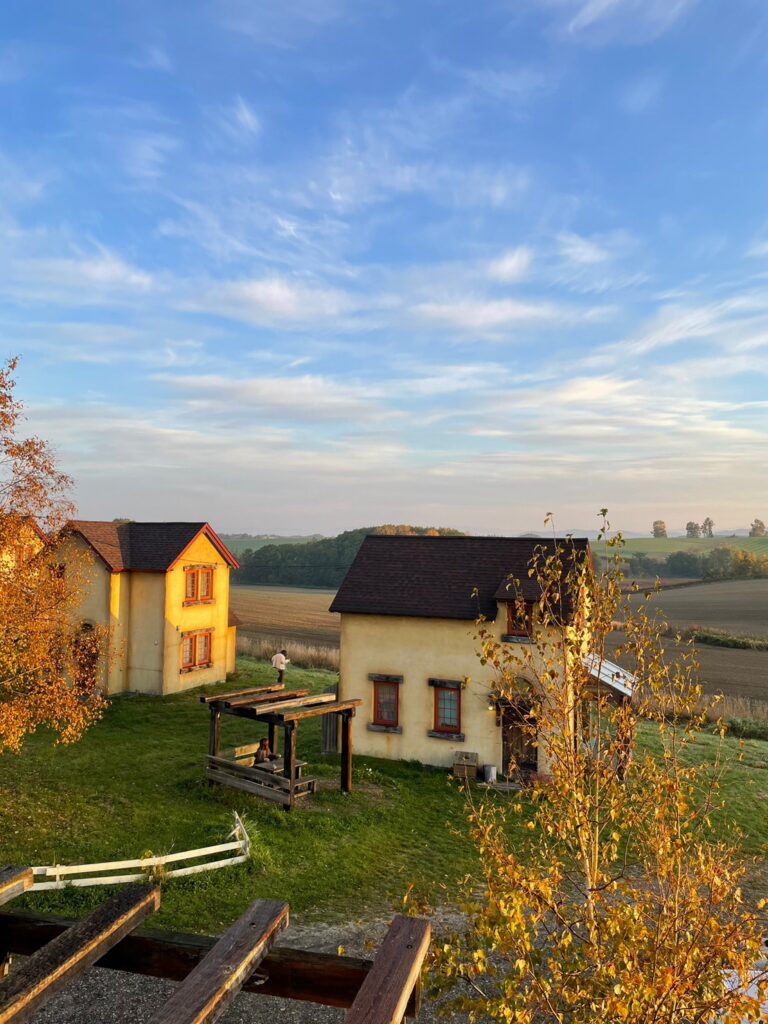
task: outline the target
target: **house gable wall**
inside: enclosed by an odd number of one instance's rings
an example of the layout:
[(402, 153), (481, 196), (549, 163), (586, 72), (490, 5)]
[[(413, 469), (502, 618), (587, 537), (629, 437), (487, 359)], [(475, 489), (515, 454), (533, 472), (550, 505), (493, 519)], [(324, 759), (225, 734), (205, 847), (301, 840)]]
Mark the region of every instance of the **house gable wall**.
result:
[[(167, 694), (224, 680), (228, 670), (228, 650), (232, 645), (231, 640), (232, 632), (228, 629), (229, 606), (229, 566), (216, 547), (204, 534), (196, 538), (171, 570), (165, 574), (163, 678), (164, 684), (163, 692)], [(181, 647), (183, 634), (187, 632), (212, 629), (211, 657), (212, 661), (209, 668), (181, 671)], [(185, 606), (185, 567), (198, 565), (213, 566), (213, 602)]]

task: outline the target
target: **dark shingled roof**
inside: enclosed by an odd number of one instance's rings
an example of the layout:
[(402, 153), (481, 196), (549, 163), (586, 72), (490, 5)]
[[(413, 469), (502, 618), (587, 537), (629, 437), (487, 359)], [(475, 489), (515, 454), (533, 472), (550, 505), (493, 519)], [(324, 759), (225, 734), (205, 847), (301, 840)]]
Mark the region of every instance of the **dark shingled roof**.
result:
[(168, 570), (192, 541), (203, 531), (233, 568), (238, 568), (238, 563), (206, 522), (188, 523), (155, 523), (87, 521), (72, 521), (67, 528), (71, 531), (80, 534), (101, 558), (112, 572), (133, 571), (159, 572)]
[[(543, 548), (548, 553), (555, 553), (554, 541), (533, 538), (393, 536), (369, 535), (365, 539), (330, 608), (331, 612), (474, 620), (481, 614), (495, 620), (498, 600), (513, 600), (519, 595), (515, 589), (506, 589), (510, 576), (520, 581), (520, 595), (527, 601), (537, 601), (541, 592), (536, 582), (528, 577), (528, 570), (537, 550)], [(587, 539), (567, 539), (558, 544), (582, 555), (590, 550)]]

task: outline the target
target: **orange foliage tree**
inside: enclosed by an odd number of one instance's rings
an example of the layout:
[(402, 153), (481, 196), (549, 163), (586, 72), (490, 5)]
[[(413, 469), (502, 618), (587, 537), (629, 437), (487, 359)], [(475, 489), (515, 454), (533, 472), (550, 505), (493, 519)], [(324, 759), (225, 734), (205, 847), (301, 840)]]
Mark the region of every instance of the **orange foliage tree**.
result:
[[(696, 743), (706, 720), (693, 650), (670, 663), (665, 656), (662, 623), (652, 621), (644, 605), (634, 613), (623, 590), (618, 556), (599, 577), (587, 559), (574, 559), (565, 542), (556, 555), (539, 555), (530, 569), (543, 595), (534, 610), (535, 630), (551, 642), (523, 648), (500, 643), (480, 622), (481, 660), (495, 668), (495, 697), (531, 707), (526, 726), (534, 743), (545, 746), (550, 775), (507, 804), (469, 802), (470, 827), (479, 852), (481, 877), (468, 879), (463, 909), (466, 927), (437, 944), (432, 966), (435, 991), (446, 995), (444, 1005), (471, 1021), (490, 1020), (514, 1024), (615, 1024), (709, 1024), (759, 1019), (766, 981), (754, 968), (763, 956), (759, 915), (766, 901), (748, 907), (741, 886), (745, 868), (734, 842), (724, 841), (713, 825), (723, 806), (720, 794), (722, 732), (709, 759)], [(624, 621), (624, 641), (618, 654), (636, 676), (632, 702), (616, 702), (606, 686), (596, 688), (585, 655), (604, 661), (606, 639), (618, 618)]]
[(98, 667), (105, 645), (103, 632), (97, 628), (82, 629), (76, 613), (89, 568), (86, 555), (68, 559), (66, 570), (57, 562), (56, 549), (48, 540), (56, 537), (74, 510), (68, 496), (71, 480), (57, 469), (49, 444), (37, 437), (21, 437), (22, 406), (14, 396), (16, 359), (10, 359), (0, 370), (0, 751), (20, 751), (25, 736), (41, 726), (50, 727), (62, 742), (74, 742), (100, 713), (104, 703), (98, 688)]

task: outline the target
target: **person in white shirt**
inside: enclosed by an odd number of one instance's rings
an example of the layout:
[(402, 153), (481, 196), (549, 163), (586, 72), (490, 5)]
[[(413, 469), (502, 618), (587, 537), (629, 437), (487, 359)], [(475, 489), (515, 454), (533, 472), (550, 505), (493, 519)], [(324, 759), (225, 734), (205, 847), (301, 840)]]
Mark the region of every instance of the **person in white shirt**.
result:
[(288, 652), (284, 649), (274, 655), (271, 661), (272, 667), (278, 671), (277, 681), (278, 685), (283, 683), (285, 669), (290, 660), (286, 656)]

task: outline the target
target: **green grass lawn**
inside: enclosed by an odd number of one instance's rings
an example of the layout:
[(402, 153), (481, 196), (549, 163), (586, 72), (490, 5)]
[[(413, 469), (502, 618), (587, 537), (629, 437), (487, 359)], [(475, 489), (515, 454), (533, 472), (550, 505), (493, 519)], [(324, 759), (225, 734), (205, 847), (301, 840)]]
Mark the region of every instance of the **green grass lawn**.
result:
[[(291, 814), (241, 792), (205, 783), (204, 768), (208, 739), (208, 716), (197, 691), (169, 698), (126, 696), (114, 699), (102, 720), (72, 747), (52, 747), (50, 737), (42, 733), (28, 739), (21, 756), (0, 756), (0, 863), (24, 864), (85, 863), (183, 850), (225, 841), (235, 809), (245, 818), (256, 849), (254, 863), (166, 883), (160, 912), (151, 920), (158, 927), (216, 933), (257, 897), (283, 898), (299, 916), (346, 919), (388, 914), (412, 882), (419, 893), (441, 902), (441, 885), (450, 888), (474, 863), (463, 819), (463, 797), (444, 773), (409, 763), (354, 759), (354, 793), (343, 796), (335, 786), (339, 776), (339, 757), (320, 755), (320, 719), (300, 723), (297, 752), (308, 763), (303, 772), (332, 779), (335, 789), (320, 792)], [(79, 914), (103, 899), (106, 889), (100, 888), (28, 895), (25, 901), (40, 911)], [(248, 742), (267, 732), (265, 727), (224, 716), (222, 743)], [(241, 662), (238, 680), (223, 689), (273, 682), (274, 670), (264, 664)], [(321, 692), (336, 680), (328, 672), (291, 669), (289, 684)]]
[[(388, 915), (410, 884), (433, 904), (450, 903), (458, 879), (478, 866), (466, 833), (463, 796), (443, 772), (408, 763), (355, 758), (353, 794), (344, 797), (336, 788), (321, 791), (291, 814), (233, 789), (208, 786), (203, 777), (209, 718), (197, 691), (171, 698), (125, 696), (113, 700), (103, 719), (72, 747), (53, 747), (47, 734), (30, 737), (20, 756), (0, 756), (0, 863), (23, 864), (80, 863), (164, 853), (223, 842), (236, 809), (246, 820), (256, 849), (254, 863), (166, 883), (160, 912), (150, 922), (159, 928), (217, 933), (257, 897), (285, 898), (299, 919), (353, 920)], [(720, 828), (730, 832), (734, 824), (744, 831), (744, 850), (757, 854), (768, 840), (768, 820), (763, 810), (768, 794), (768, 742), (746, 741), (743, 762), (730, 766), (724, 786), (730, 809)], [(96, 888), (30, 895), (13, 904), (45, 912), (80, 915), (101, 901), (108, 889)], [(320, 755), (320, 721), (316, 719), (300, 723), (298, 755), (309, 762), (304, 772), (337, 781), (339, 758)], [(222, 743), (248, 742), (258, 736), (258, 725), (224, 717)], [(272, 668), (244, 660), (233, 688), (273, 681)], [(335, 679), (329, 673), (291, 669), (289, 683), (321, 692)], [(698, 749), (702, 758), (711, 752), (712, 737), (703, 737)], [(522, 844), (530, 834), (512, 823), (512, 835)], [(655, 743), (649, 726), (643, 731), (643, 743)], [(737, 754), (737, 740), (728, 741), (730, 756)]]

